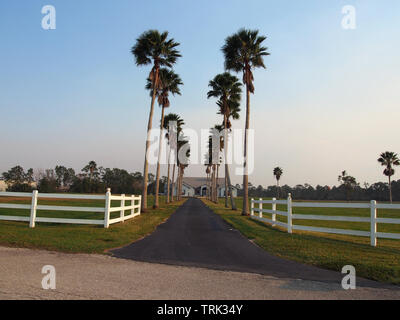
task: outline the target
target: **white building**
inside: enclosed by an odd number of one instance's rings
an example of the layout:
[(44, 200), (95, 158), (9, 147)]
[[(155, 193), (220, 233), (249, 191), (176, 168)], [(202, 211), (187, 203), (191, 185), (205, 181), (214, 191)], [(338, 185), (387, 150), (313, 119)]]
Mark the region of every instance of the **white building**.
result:
[[(182, 195), (187, 197), (202, 196), (206, 196), (208, 192), (209, 186), (209, 182), (207, 178), (195, 177), (184, 177), (182, 185)], [(217, 182), (218, 197), (225, 197), (225, 178), (219, 178)], [(237, 188), (234, 186), (232, 186), (232, 193), (234, 197), (237, 197)], [(174, 196), (177, 192), (175, 185)], [(166, 189), (165, 192), (166, 194)]]
[(6, 191), (7, 187), (7, 185), (4, 180), (0, 179), (0, 192), (2, 192)]
[[(2, 179), (0, 179), (0, 192), (5, 192), (8, 186), (8, 184)], [(32, 182), (31, 184), (30, 182), (30, 186), (33, 188), (36, 188), (37, 187), (37, 183), (36, 182)]]

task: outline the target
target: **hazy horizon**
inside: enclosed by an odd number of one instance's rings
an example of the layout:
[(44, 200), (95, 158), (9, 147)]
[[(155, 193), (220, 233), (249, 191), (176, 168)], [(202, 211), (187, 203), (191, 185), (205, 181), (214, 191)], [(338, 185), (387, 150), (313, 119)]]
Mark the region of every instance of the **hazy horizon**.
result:
[[(93, 159), (101, 166), (142, 172), (150, 98), (144, 87), (150, 67), (136, 67), (130, 49), (139, 35), (149, 29), (168, 30), (172, 38), (181, 43), (179, 49), (182, 55), (174, 69), (183, 79), (182, 96), (171, 97), (171, 106), (166, 112), (178, 113), (185, 121), (186, 127), (197, 130), (209, 128), (222, 121), (214, 99), (207, 100), (208, 83), (215, 75), (224, 71), (221, 49), (225, 38), (243, 27), (260, 30), (260, 34), (268, 36), (265, 43), (271, 55), (265, 58), (266, 70), (255, 70), (255, 94), (251, 96), (251, 114), (250, 127), (255, 130), (255, 173), (248, 178), (253, 184), (266, 186), (276, 184), (271, 170), (278, 165), (283, 168), (282, 184), (338, 185), (337, 177), (344, 169), (361, 184), (388, 180), (377, 160), (382, 151), (400, 152), (398, 129), (400, 90), (400, 47), (398, 40), (400, 2), (392, 0), (378, 2), (373, 0), (324, 2), (315, 0), (299, 3), (290, 0), (278, 1), (255, 0), (246, 2), (246, 14), (242, 14), (244, 3), (238, 0), (199, 3), (180, 0), (147, 3), (124, 0), (113, 3), (106, 1), (17, 1), (0, 3), (0, 33), (2, 37), (2, 49), (0, 53), (0, 103), (2, 131), (0, 135), (0, 174), (18, 164), (26, 168), (54, 168), (56, 164), (72, 167), (78, 171)], [(41, 29), (42, 6), (52, 4), (57, 10), (57, 30)], [(350, 4), (356, 8), (357, 26), (356, 30), (344, 30), (341, 25), (342, 7)], [(205, 176), (204, 165), (197, 165), (187, 168), (185, 176)], [(243, 96), (241, 108), (241, 120), (233, 122), (233, 128), (244, 129), (245, 101)], [(159, 126), (160, 109), (156, 103), (152, 127)], [(242, 184), (241, 176), (235, 176), (232, 168), (232, 182)], [(392, 178), (400, 180), (400, 168)], [(162, 167), (162, 175), (166, 175), (166, 166)]]

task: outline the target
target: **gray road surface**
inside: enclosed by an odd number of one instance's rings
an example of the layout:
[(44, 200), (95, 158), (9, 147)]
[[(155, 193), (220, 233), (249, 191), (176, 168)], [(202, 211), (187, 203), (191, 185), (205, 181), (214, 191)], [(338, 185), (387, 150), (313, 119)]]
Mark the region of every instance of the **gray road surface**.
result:
[[(120, 259), (102, 255), (68, 254), (26, 249), (21, 249), (0, 247), (0, 299), (232, 299), (236, 300), (249, 299), (400, 299), (400, 291), (381, 288), (374, 288), (364, 287), (349, 291), (342, 290), (338, 283), (279, 278), (251, 273), (212, 270), (208, 269), (131, 261), (126, 259)], [(53, 265), (56, 269), (56, 290), (45, 290), (41, 288), (42, 277), (41, 270), (44, 265)]]

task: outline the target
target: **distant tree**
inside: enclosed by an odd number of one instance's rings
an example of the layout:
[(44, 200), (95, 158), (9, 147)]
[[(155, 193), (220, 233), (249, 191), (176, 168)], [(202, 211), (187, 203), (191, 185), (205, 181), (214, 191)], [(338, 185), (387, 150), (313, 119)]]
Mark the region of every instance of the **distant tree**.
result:
[(66, 186), (70, 186), (74, 180), (75, 176), (75, 170), (72, 168), (68, 168), (66, 172), (64, 174), (63, 181), (63, 185)]
[(348, 175), (346, 171), (342, 171), (342, 173), (343, 174), (339, 175), (338, 180), (344, 187), (346, 191), (346, 197), (347, 201), (349, 201), (351, 192), (358, 186), (358, 184), (355, 178), (349, 175)]
[(38, 191), (42, 193), (54, 193), (58, 191), (58, 188), (59, 186), (56, 179), (52, 178), (44, 177), (40, 179), (38, 183)]
[(113, 193), (124, 194), (131, 194), (135, 193), (134, 182), (135, 179), (133, 175), (129, 174), (126, 170), (116, 168), (112, 169), (106, 168), (103, 177), (103, 182), (106, 188), (111, 188)]
[(7, 191), (14, 192), (29, 192), (33, 189), (31, 184), (34, 181), (33, 176), (33, 169), (29, 169), (26, 173), (22, 167), (18, 165), (12, 168), (6, 172), (3, 172), (3, 177), (8, 186), (7, 187)]
[(98, 180), (100, 176), (99, 169), (98, 171), (97, 163), (94, 161), (90, 161), (82, 170), (89, 178), (91, 180)]
[(140, 194), (142, 190), (143, 184), (143, 176), (141, 172), (135, 172), (131, 174), (133, 178), (133, 192), (136, 194)]
[(283, 173), (283, 170), (279, 167), (275, 167), (273, 171), (273, 175), (275, 176), (277, 183), (277, 197), (279, 200), (279, 188), (280, 190), (279, 183), (280, 179)]
[(400, 158), (399, 160), (397, 153), (387, 151), (383, 153), (382, 152), (378, 160), (378, 161), (382, 166), (386, 166), (383, 172), (384, 175), (388, 177), (389, 187), (389, 198), (391, 203), (393, 202), (392, 195), (391, 177), (395, 174), (394, 166), (399, 166), (400, 164)]
[(12, 184), (16, 183), (21, 184), (26, 182), (27, 175), (22, 167), (18, 165), (12, 168), (8, 171), (3, 173), (3, 176), (6, 182)]
[(75, 173), (74, 169), (71, 168), (67, 169), (66, 167), (57, 165), (54, 171), (55, 171), (56, 179), (58, 186), (61, 187), (61, 186), (66, 187), (70, 184), (71, 184), (75, 175)]

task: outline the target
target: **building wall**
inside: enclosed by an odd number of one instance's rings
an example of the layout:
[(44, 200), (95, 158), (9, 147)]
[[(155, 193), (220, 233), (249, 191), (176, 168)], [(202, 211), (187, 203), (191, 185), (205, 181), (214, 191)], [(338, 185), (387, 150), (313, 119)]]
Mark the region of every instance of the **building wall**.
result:
[[(182, 195), (184, 196), (193, 197), (195, 194), (195, 189), (191, 187), (187, 186), (184, 183), (182, 186)], [(173, 191), (174, 196), (178, 195), (177, 194), (177, 187), (175, 184), (175, 187)], [(165, 191), (166, 193), (166, 190)]]
[[(6, 191), (7, 187), (8, 187), (7, 183), (3, 180), (0, 180), (0, 192), (2, 192)], [(32, 182), (31, 184), (30, 182), (30, 186), (33, 188), (36, 188), (37, 187), (37, 183), (36, 182)]]
[(192, 197), (195, 195), (195, 191), (194, 188), (186, 186), (187, 185), (183, 185), (182, 188), (182, 190), (183, 196), (187, 196)]
[[(218, 193), (219, 197), (224, 197), (225, 195), (225, 187), (221, 187), (218, 189)], [(237, 190), (236, 188), (232, 188), (232, 193), (233, 197), (237, 197)]]
[[(191, 197), (195, 196), (201, 196), (201, 194), (196, 195), (195, 191), (196, 190), (192, 187), (183, 184), (182, 188), (183, 196), (187, 196)], [(219, 187), (218, 190), (218, 196), (220, 197), (224, 197), (225, 195), (225, 187)], [(236, 188), (232, 188), (233, 197), (237, 197), (237, 190)], [(200, 187), (201, 188), (199, 189), (204, 191), (205, 188), (207, 188), (209, 187), (205, 185)], [(177, 194), (177, 189), (175, 185), (174, 196), (178, 195)]]

